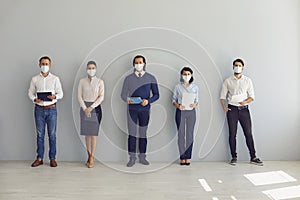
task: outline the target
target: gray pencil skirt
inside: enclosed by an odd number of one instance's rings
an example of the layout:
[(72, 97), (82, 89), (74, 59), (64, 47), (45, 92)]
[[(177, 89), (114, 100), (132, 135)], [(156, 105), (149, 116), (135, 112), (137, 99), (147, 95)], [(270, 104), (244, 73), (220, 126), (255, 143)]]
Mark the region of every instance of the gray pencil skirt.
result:
[[(102, 117), (102, 113), (101, 104), (94, 109), (93, 110), (91, 114), (91, 117), (87, 117), (84, 112), (83, 109), (80, 109), (80, 133), (81, 135), (90, 136), (98, 136), (100, 124)], [(85, 102), (86, 106), (88, 107), (94, 103), (92, 102)]]

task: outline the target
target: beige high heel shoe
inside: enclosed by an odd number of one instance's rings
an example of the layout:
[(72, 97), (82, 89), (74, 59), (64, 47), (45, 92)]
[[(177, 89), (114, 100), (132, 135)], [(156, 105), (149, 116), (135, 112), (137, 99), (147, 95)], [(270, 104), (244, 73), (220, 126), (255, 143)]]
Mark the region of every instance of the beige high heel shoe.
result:
[(88, 162), (88, 166), (87, 164), (88, 168), (93, 168), (94, 166), (94, 157), (92, 156), (90, 156)]
[(85, 165), (88, 167), (89, 165), (90, 158), (91, 156), (89, 152), (90, 151), (87, 151), (88, 157), (87, 161)]

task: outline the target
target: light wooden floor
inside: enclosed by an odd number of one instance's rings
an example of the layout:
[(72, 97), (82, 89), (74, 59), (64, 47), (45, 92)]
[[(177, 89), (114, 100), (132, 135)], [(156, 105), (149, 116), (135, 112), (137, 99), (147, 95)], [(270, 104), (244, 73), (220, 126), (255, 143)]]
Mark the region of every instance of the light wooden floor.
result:
[[(153, 163), (149, 166), (143, 166), (138, 163), (132, 168), (128, 169), (125, 165), (127, 163), (97, 163), (93, 169), (89, 169), (85, 167), (84, 163), (76, 162), (58, 162), (59, 166), (51, 169), (47, 162), (42, 166), (35, 168), (30, 167), (31, 161), (0, 161), (0, 200), (50, 200), (54, 199), (65, 200), (95, 200), (112, 199), (117, 200), (121, 199), (142, 200), (146, 199), (157, 200), (163, 199), (180, 200), (190, 199), (219, 200), (231, 199), (232, 200), (266, 200), (271, 199), (261, 191), (286, 187), (300, 185), (300, 161), (267, 161), (263, 167), (253, 165), (246, 162), (238, 163), (238, 166), (232, 166), (226, 163), (220, 162), (195, 162), (189, 167), (176, 164)], [(254, 186), (243, 174), (276, 171), (281, 170), (298, 180), (291, 182), (260, 186)], [(205, 179), (212, 191), (208, 193), (197, 179)], [(131, 172), (123, 172), (127, 170)]]

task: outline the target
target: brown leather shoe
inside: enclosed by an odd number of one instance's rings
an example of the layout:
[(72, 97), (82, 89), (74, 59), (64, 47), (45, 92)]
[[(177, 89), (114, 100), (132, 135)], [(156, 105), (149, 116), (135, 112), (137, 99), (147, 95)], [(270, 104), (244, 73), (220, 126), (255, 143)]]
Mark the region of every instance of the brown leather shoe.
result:
[(39, 159), (36, 159), (31, 165), (31, 167), (36, 167), (40, 165), (43, 165), (43, 160)]
[(53, 167), (57, 167), (57, 161), (56, 163), (55, 159), (50, 159), (50, 166)]

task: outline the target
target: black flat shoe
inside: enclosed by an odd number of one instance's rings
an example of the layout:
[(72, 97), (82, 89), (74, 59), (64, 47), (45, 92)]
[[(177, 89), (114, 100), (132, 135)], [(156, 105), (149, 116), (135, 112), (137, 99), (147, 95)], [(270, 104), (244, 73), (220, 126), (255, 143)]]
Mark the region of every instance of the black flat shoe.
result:
[[(185, 160), (180, 160), (180, 164), (181, 166), (186, 165), (186, 164)], [(183, 163), (183, 161), (184, 161), (184, 162)]]
[(189, 162), (190, 163), (185, 163), (186, 166), (190, 166), (191, 163)]

